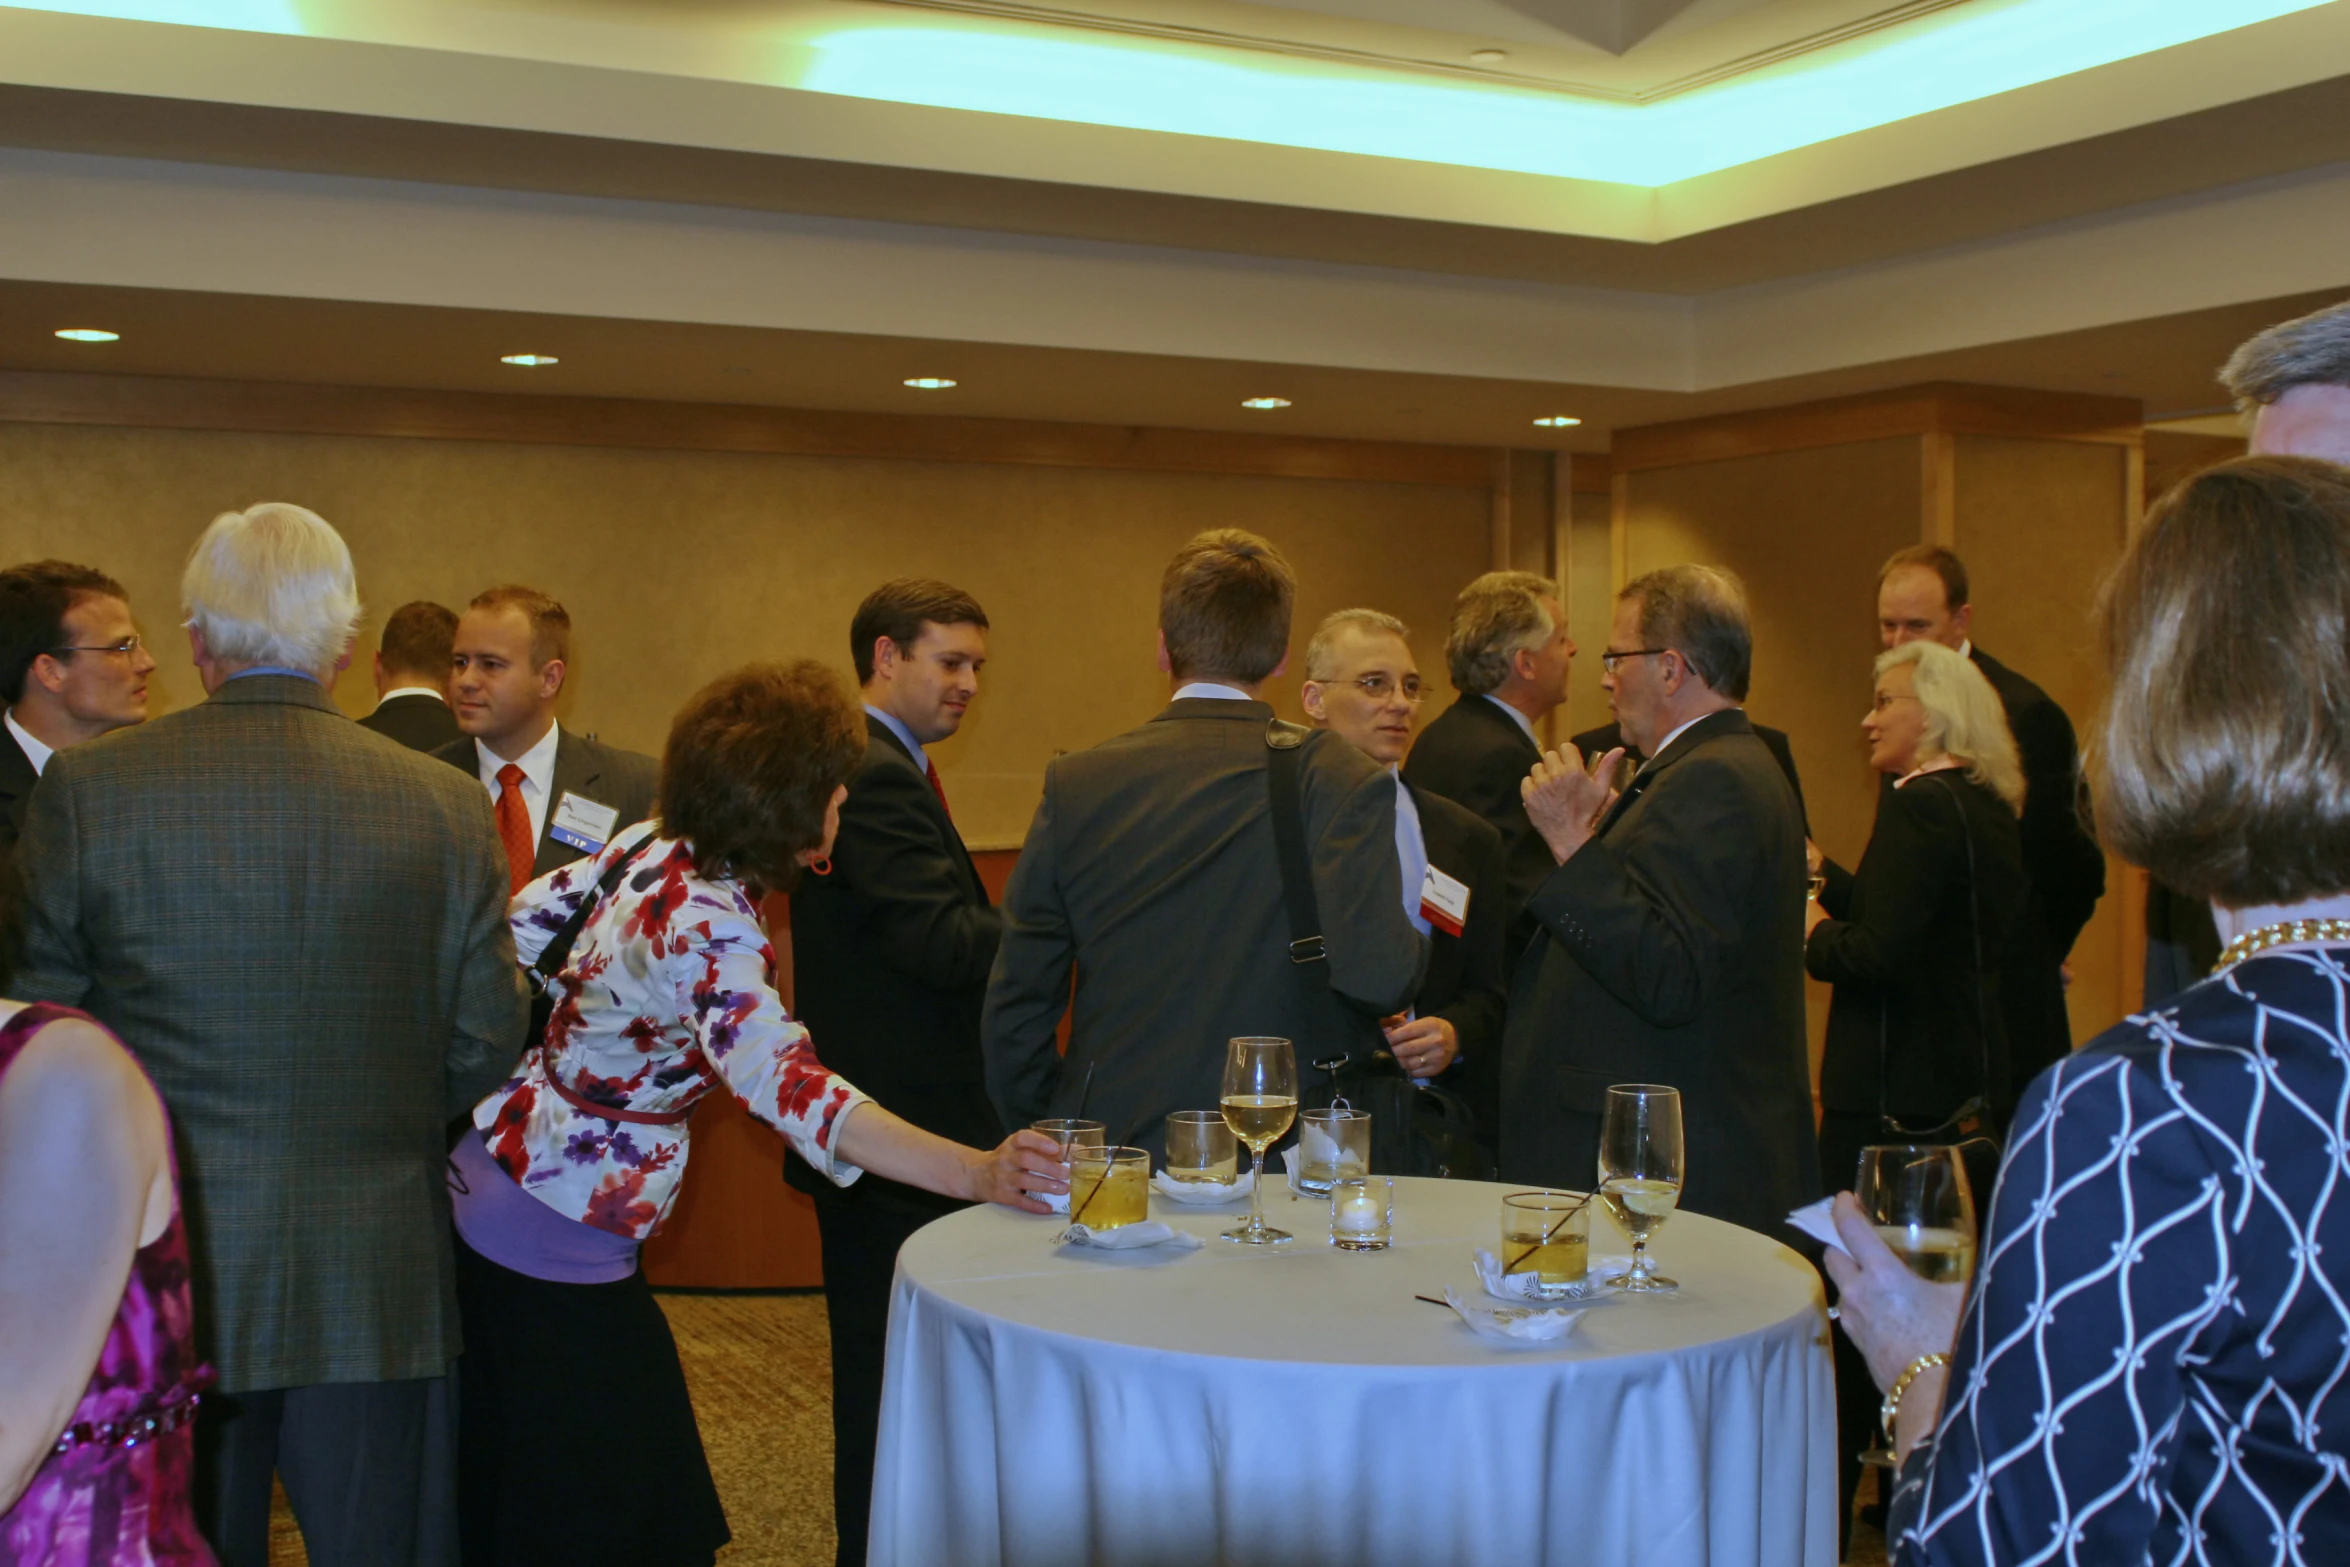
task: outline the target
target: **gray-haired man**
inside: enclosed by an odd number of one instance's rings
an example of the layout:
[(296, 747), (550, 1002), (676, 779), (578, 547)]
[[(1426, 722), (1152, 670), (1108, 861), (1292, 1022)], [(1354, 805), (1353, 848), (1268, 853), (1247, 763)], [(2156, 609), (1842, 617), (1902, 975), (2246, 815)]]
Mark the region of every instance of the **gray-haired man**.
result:
[(172, 1112), (185, 1186), (199, 1342), (220, 1380), (197, 1421), (198, 1517), (227, 1567), (266, 1567), (272, 1474), (281, 1476), (314, 1561), (403, 1564), (449, 1539), (451, 1489), (426, 1463), (446, 1368), (459, 1351), (442, 1129), (512, 1067), (527, 1011), (506, 923), (506, 864), (480, 785), (341, 716), (325, 687), (345, 662), (359, 611), (348, 548), (325, 521), (297, 506), (269, 504), (217, 518), (192, 552), (182, 585), (193, 656), (210, 700), (52, 759), (29, 811), (20, 851), (28, 926), (19, 995), (81, 1007), (114, 1030), (153, 1076)]

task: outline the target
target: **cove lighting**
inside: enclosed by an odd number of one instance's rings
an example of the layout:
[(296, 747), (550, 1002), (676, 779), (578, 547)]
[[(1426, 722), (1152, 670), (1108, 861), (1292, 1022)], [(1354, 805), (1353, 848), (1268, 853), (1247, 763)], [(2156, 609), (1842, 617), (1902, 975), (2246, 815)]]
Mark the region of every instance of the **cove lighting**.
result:
[(68, 328), (57, 330), (54, 334), (57, 338), (74, 342), (99, 343), (118, 341), (120, 334), (108, 330), (93, 328)]
[(306, 31), (293, 0), (10, 0), (11, 8), (122, 20), (199, 26), (244, 31), (300, 35)]
[(553, 366), (560, 362), (557, 356), (534, 353), (516, 353), (501, 356), (500, 362), (509, 365), (524, 367), (536, 367)]
[(1580, 417), (1559, 415), (1534, 418), (1533, 425), (1546, 428), (1566, 428), (1579, 426), (1582, 422)]
[(950, 389), (959, 385), (955, 379), (941, 377), (920, 377), (905, 379), (902, 384), (910, 388), (928, 391)]
[(1246, 408), (1260, 410), (1269, 410), (1285, 408), (1292, 406), (1291, 401), (1284, 398), (1269, 396), (1245, 398), (1240, 405)]
[(818, 37), (793, 86), (861, 98), (1654, 188), (2322, 6), (2331, 0), (1982, 0), (1937, 11), (1857, 40), (1641, 106), (1505, 84), (1436, 79), (1372, 66), (1291, 59), (1208, 45), (1133, 39), (1110, 43), (973, 27), (861, 24)]

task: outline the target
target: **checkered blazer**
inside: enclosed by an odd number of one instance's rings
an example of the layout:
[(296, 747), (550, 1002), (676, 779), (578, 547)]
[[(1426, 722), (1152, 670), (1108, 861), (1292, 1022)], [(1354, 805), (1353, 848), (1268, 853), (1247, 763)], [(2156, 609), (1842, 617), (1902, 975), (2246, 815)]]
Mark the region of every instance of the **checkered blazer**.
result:
[(527, 1008), (505, 916), (507, 868), (480, 785), (345, 718), (312, 680), (257, 674), (228, 682), (206, 703), (57, 754), (35, 792), (19, 852), (26, 883), (26, 952), (14, 995), (81, 1006), (116, 1031), (152, 1074), (173, 1115), (191, 1235), (199, 1342), (229, 1391), (440, 1375), (460, 1348), (444, 1176), (445, 1125), (508, 1073), (518, 1054)]

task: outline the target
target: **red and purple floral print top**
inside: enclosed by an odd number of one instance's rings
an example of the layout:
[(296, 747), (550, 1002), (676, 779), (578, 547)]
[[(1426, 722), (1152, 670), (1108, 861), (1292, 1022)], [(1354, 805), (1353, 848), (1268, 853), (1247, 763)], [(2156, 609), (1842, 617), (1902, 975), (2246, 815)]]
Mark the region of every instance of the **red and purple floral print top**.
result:
[[(657, 838), (657, 822), (623, 830), (601, 852), (534, 880), (510, 902), (509, 919), (522, 963), (531, 964), (576, 911), (610, 863), (650, 839), (652, 844), (584, 923), (566, 965), (547, 986), (554, 1007), (545, 1039), (524, 1053), (517, 1074), (480, 1102), (472, 1116), (493, 1159), (524, 1189), (565, 1216), (640, 1242), (655, 1231), (677, 1196), (688, 1155), (688, 1123), (601, 1118), (575, 1101), (659, 1117), (685, 1111), (716, 1085), (730, 1089), (751, 1113), (781, 1133), (808, 1164), (845, 1186), (863, 1172), (835, 1159), (839, 1131), (849, 1112), (868, 1097), (824, 1068), (806, 1030), (788, 1015), (774, 985), (776, 959), (749, 892), (733, 880), (708, 881), (696, 874), (689, 844)], [(549, 1083), (557, 1073), (570, 1098)]]

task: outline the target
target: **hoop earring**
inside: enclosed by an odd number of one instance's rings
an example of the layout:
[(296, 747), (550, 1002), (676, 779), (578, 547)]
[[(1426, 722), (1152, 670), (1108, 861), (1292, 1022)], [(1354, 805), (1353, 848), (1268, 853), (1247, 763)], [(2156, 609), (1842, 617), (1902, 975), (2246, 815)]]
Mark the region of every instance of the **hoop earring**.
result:
[(820, 877), (829, 876), (832, 870), (832, 866), (828, 857), (819, 855), (806, 862), (806, 868), (813, 874)]

